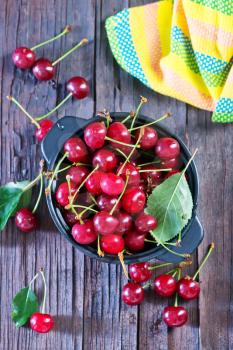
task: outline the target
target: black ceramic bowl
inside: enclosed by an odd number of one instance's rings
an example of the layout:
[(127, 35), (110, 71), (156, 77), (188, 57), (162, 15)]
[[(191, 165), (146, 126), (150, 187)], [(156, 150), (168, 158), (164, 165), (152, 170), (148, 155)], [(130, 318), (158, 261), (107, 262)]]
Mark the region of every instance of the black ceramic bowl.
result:
[[(91, 119), (87, 120), (69, 116), (65, 116), (56, 123), (46, 136), (42, 143), (42, 152), (47, 164), (47, 168), (50, 170), (54, 169), (56, 162), (61, 157), (63, 150), (63, 146), (66, 140), (75, 134), (79, 136), (83, 136), (83, 131), (86, 126), (94, 121), (100, 120), (99, 116)], [(182, 232), (182, 247), (169, 246), (171, 250), (181, 253), (192, 253), (202, 241), (203, 237), (203, 229), (196, 215), (196, 211), (199, 188), (197, 170), (193, 161), (187, 171), (189, 185), (192, 193), (194, 206), (191, 219)], [(70, 232), (70, 228), (63, 218), (62, 213), (54, 198), (54, 194), (56, 187), (56, 181), (54, 181), (51, 193), (47, 197), (47, 202), (50, 213), (53, 220), (60, 233), (76, 248), (88, 256), (102, 261), (103, 262), (118, 264), (120, 259), (116, 256), (106, 254), (103, 258), (98, 256), (95, 248), (87, 245), (80, 245), (74, 240)], [(126, 254), (124, 262), (129, 263), (149, 260), (155, 258), (159, 260), (176, 263), (182, 261), (182, 258), (169, 252), (163, 248), (149, 243), (146, 245), (144, 250), (131, 256)], [(160, 136), (170, 136), (176, 138), (180, 145), (181, 149), (181, 157), (184, 164), (190, 159), (191, 155), (189, 151), (181, 139), (175, 136), (167, 130), (156, 125), (156, 129)], [(111, 113), (112, 120), (122, 120), (129, 114), (127, 113)], [(152, 120), (141, 114), (137, 121), (137, 125), (149, 123)]]

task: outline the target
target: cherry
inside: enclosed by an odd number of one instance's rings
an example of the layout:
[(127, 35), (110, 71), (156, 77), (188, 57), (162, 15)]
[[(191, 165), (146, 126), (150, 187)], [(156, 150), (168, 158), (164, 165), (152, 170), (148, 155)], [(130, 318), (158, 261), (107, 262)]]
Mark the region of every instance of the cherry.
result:
[(27, 208), (23, 208), (18, 211), (17, 212), (15, 216), (15, 223), (18, 228), (23, 232), (27, 232), (26, 233), (33, 231), (37, 226), (37, 219), (35, 215)]
[(83, 245), (92, 243), (97, 240), (97, 235), (94, 228), (93, 221), (91, 220), (87, 220), (82, 224), (76, 223), (72, 228), (72, 229), (71, 233), (75, 241), (79, 243), (79, 244), (83, 244)]
[(51, 315), (38, 312), (37, 312), (33, 314), (32, 315), (30, 318), (30, 326), (33, 331), (40, 333), (47, 333), (52, 329), (54, 325), (54, 321), (52, 316)]
[(187, 322), (188, 318), (188, 313), (186, 309), (184, 307), (180, 306), (169, 306), (165, 308), (163, 312), (163, 319), (166, 324), (170, 327), (179, 327), (183, 325)]
[(144, 289), (138, 284), (129, 282), (123, 287), (122, 294), (122, 299), (126, 304), (131, 306), (138, 305), (144, 300)]
[(100, 183), (101, 179), (104, 173), (101, 171), (97, 170), (91, 175), (90, 176), (85, 183), (85, 186), (88, 192), (94, 195), (98, 195), (102, 193), (102, 188), (101, 190)]
[(126, 212), (130, 213), (131, 214), (137, 213), (143, 210), (144, 206), (145, 206), (146, 198), (145, 193), (141, 190), (137, 188), (133, 187), (128, 189), (127, 189), (124, 194), (121, 201), (122, 202), (122, 206)]
[(153, 271), (149, 270), (150, 264), (147, 262), (142, 262), (138, 263), (134, 263), (129, 265), (129, 273), (130, 277), (134, 282), (138, 283), (142, 283), (147, 281), (151, 278), (152, 274), (152, 272)]
[(101, 250), (109, 254), (113, 254), (115, 255), (123, 251), (124, 247), (125, 247), (124, 240), (122, 237), (116, 234), (108, 234), (110, 235), (103, 236), (101, 237), (100, 244)]
[(69, 226), (72, 226), (78, 222), (77, 217), (76, 219), (76, 214), (74, 213), (70, 210), (65, 210), (63, 214), (65, 219), (65, 220)]
[[(96, 200), (98, 206), (100, 210), (101, 210), (105, 211), (110, 212), (113, 207), (117, 201), (118, 198), (116, 197), (109, 196), (105, 194), (101, 194)], [(120, 210), (121, 205), (120, 201), (115, 208), (115, 213)]]
[[(145, 127), (144, 129), (144, 133), (139, 143), (141, 147), (141, 149), (146, 150), (153, 148), (156, 144), (158, 139), (158, 135), (156, 131), (156, 130), (151, 127)], [(140, 129), (138, 129), (135, 134), (135, 139), (138, 140), (140, 133)]]
[(90, 124), (85, 128), (84, 133), (84, 139), (86, 144), (93, 150), (95, 150), (103, 147), (105, 142), (105, 138), (107, 133), (107, 130), (103, 122), (95, 122)]
[(52, 61), (51, 61), (48, 59), (44, 58), (40, 58), (34, 63), (32, 71), (33, 71), (33, 75), (39, 80), (41, 81), (45, 81), (49, 80), (53, 78), (56, 72), (56, 68), (53, 65)]
[(147, 214), (143, 212), (136, 218), (135, 225), (136, 229), (142, 232), (148, 232), (151, 230), (155, 229), (157, 226), (157, 221), (155, 217), (151, 215)]
[(60, 184), (56, 192), (56, 200), (60, 205), (64, 207), (68, 205), (69, 203), (69, 196), (72, 195), (70, 196), (74, 195), (75, 192), (77, 188), (75, 184), (71, 181), (70, 182), (70, 194), (69, 191), (69, 187), (67, 182), (64, 182)]
[(88, 168), (84, 166), (79, 166), (79, 165), (77, 166), (73, 166), (67, 171), (67, 175), (69, 175), (72, 182), (78, 186), (79, 185), (80, 185), (87, 176), (89, 174), (89, 170)]
[(35, 135), (38, 140), (38, 141), (42, 141), (49, 131), (53, 126), (54, 125), (53, 121), (52, 121), (48, 119), (47, 120), (43, 120), (43, 121), (39, 123), (40, 127), (36, 129)]
[(114, 233), (117, 227), (119, 222), (117, 218), (114, 217), (107, 212), (106, 211), (102, 211), (94, 215), (93, 221), (94, 227), (96, 232), (102, 235), (106, 235)]
[(181, 161), (179, 157), (175, 157), (177, 158), (165, 159), (160, 162), (160, 167), (162, 168), (166, 168), (179, 169), (181, 165)]
[(182, 278), (178, 281), (177, 288), (177, 294), (185, 300), (190, 300), (195, 299), (199, 296), (200, 292), (200, 284), (192, 278), (188, 276)]
[(82, 99), (88, 96), (90, 92), (90, 88), (88, 83), (87, 80), (80, 76), (75, 76), (68, 81), (66, 87), (67, 91), (71, 93), (73, 97), (74, 97), (77, 99)]
[(169, 159), (176, 158), (180, 153), (180, 146), (178, 142), (174, 138), (168, 137), (163, 137), (158, 140), (158, 141), (155, 148), (155, 152), (156, 156), (162, 159)]
[(16, 66), (17, 67), (23, 69), (27, 69), (31, 68), (34, 63), (36, 59), (36, 55), (34, 51), (29, 48), (25, 47), (18, 47), (20, 48), (16, 48), (12, 55), (12, 58), (13, 62)]
[(64, 147), (65, 152), (68, 152), (68, 159), (72, 162), (81, 162), (86, 160), (88, 153), (85, 143), (83, 142), (81, 138), (75, 136), (70, 138), (65, 142)]
[(154, 292), (159, 295), (163, 297), (168, 297), (172, 296), (175, 292), (176, 291), (177, 283), (174, 277), (168, 274), (162, 274), (155, 278), (154, 283), (153, 281)]
[(170, 177), (175, 174), (182, 173), (180, 171), (176, 170), (172, 170), (170, 171), (165, 175), (164, 179), (168, 179)]
[(128, 231), (132, 228), (133, 222), (132, 216), (127, 213), (123, 211), (121, 211), (115, 215), (118, 220), (117, 233), (119, 234), (123, 234)]
[[(107, 131), (107, 136), (112, 139), (117, 140), (117, 141), (129, 144), (131, 141), (131, 136), (128, 130), (124, 124), (120, 122), (112, 122)], [(110, 143), (113, 147), (117, 148), (121, 148), (121, 145), (118, 145), (120, 144), (113, 141), (110, 141)]]
[(118, 176), (119, 174), (126, 182), (126, 173), (129, 177), (128, 184), (128, 186), (138, 186), (140, 182), (140, 174), (138, 170), (134, 165), (130, 163), (126, 163), (122, 168), (122, 164), (118, 167), (117, 172)]
[(118, 176), (113, 173), (103, 173), (103, 174), (100, 180), (100, 186), (103, 192), (111, 196), (119, 195), (123, 190), (124, 188), (125, 183), (123, 179), (119, 176)]
[(128, 232), (125, 237), (125, 243), (127, 247), (130, 251), (137, 252), (143, 250), (145, 245), (145, 234), (137, 231), (136, 230), (132, 230)]
[[(158, 165), (150, 164), (152, 165), (143, 166), (143, 172), (140, 173), (142, 178), (145, 180), (149, 180), (148, 179), (153, 183), (151, 184), (158, 185), (162, 180), (162, 173), (158, 171)], [(149, 171), (146, 171), (147, 170)]]
[(96, 152), (92, 160), (92, 164), (95, 168), (98, 164), (99, 166), (99, 170), (102, 170), (103, 172), (107, 172), (111, 171), (116, 167), (117, 163), (117, 158), (115, 154), (115, 153), (110, 150), (106, 149), (103, 148)]

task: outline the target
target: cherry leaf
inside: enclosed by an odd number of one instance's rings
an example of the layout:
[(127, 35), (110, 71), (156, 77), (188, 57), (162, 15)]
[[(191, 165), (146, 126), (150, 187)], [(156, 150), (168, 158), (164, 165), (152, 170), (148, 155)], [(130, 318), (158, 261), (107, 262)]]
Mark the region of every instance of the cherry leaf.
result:
[(158, 224), (157, 228), (151, 231), (152, 236), (159, 242), (163, 243), (168, 241), (177, 236), (182, 229), (186, 226), (192, 215), (193, 204), (192, 195), (185, 177), (184, 174), (174, 174), (156, 187), (148, 198), (146, 211), (147, 213), (156, 217)]
[(12, 319), (14, 323), (15, 323), (17, 327), (20, 327), (27, 323), (27, 322), (33, 313), (37, 312), (39, 309), (38, 299), (34, 292), (32, 291), (30, 287), (26, 287), (22, 289), (15, 295), (15, 296), (12, 303)]

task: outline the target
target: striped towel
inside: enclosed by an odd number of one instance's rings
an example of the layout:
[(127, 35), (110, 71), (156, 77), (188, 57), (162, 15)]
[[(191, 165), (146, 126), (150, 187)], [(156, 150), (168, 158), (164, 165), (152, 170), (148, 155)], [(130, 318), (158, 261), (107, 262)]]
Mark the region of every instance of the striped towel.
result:
[(173, 97), (202, 109), (213, 111), (212, 118), (214, 122), (224, 123), (233, 121), (233, 0), (163, 0), (155, 3), (124, 10), (106, 19), (106, 29), (112, 52), (121, 67), (152, 89), (162, 94)]

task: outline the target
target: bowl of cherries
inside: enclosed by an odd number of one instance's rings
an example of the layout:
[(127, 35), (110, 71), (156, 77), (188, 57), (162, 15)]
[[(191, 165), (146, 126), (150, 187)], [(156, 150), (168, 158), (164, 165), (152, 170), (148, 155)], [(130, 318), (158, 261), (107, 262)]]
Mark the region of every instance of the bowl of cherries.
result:
[(146, 261), (154, 258), (168, 262), (180, 262), (195, 250), (203, 239), (203, 229), (196, 215), (198, 192), (198, 176), (193, 157), (182, 140), (157, 124), (168, 117), (168, 113), (156, 121), (138, 113), (110, 113), (106, 112), (87, 120), (76, 117), (66, 116), (57, 121), (45, 137), (41, 145), (44, 158), (47, 164), (46, 195), (48, 207), (52, 218), (59, 231), (73, 246), (89, 256), (108, 263), (119, 263), (124, 255), (125, 264)]

